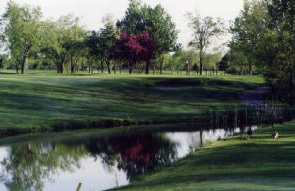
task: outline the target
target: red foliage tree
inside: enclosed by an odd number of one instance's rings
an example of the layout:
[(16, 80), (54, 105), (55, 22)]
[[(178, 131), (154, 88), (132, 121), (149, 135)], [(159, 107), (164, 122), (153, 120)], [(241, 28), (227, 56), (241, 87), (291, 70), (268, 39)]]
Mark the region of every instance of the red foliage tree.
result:
[(111, 50), (110, 55), (111, 58), (121, 60), (127, 61), (129, 64), (129, 73), (132, 73), (133, 66), (142, 61), (146, 62), (146, 72), (148, 75), (148, 69), (154, 54), (154, 52), (156, 48), (156, 43), (155, 41), (151, 39), (150, 35), (146, 32), (142, 34), (136, 35), (130, 34), (123, 32), (122, 32), (119, 40), (117, 40)]

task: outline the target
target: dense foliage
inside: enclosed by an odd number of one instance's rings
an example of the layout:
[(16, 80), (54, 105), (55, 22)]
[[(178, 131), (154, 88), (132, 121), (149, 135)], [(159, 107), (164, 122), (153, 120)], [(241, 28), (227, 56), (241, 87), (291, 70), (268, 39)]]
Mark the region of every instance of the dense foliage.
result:
[[(126, 12), (125, 16), (122, 20), (118, 21), (117, 25), (121, 31), (131, 34), (141, 34), (145, 32), (148, 32), (153, 40), (157, 42), (157, 46), (153, 55), (152, 54), (153, 58), (160, 57), (164, 54), (174, 51), (180, 46), (177, 43), (177, 38), (178, 32), (176, 29), (175, 23), (172, 20), (171, 16), (166, 12), (164, 8), (160, 5), (155, 6), (154, 8), (148, 5), (144, 4), (137, 0), (131, 0), (128, 8)], [(146, 73), (149, 73), (149, 62), (146, 65)], [(160, 70), (162, 70), (162, 59), (160, 62)]]
[(195, 48), (199, 51), (199, 60), (200, 66), (199, 71), (201, 76), (202, 75), (204, 67), (204, 62), (206, 50), (210, 45), (213, 42), (214, 38), (218, 37), (222, 34), (224, 33), (224, 26), (223, 22), (219, 19), (215, 19), (211, 17), (207, 17), (203, 18), (199, 15), (194, 15), (191, 13), (189, 13), (189, 17), (190, 21), (189, 26), (192, 28), (193, 32), (193, 39), (189, 44), (189, 45), (194, 47)]
[(146, 33), (136, 35), (130, 34), (124, 32), (120, 34), (120, 39), (117, 40), (112, 48), (110, 53), (110, 57), (114, 59), (125, 61), (128, 63), (129, 71), (131, 73), (132, 73), (132, 69), (134, 65), (135, 65), (139, 62), (144, 61), (148, 64), (145, 65), (147, 66), (146, 70), (148, 70), (148, 67), (154, 53), (154, 51), (156, 47), (156, 41), (152, 40), (149, 34), (150, 33), (144, 32)]
[(29, 54), (34, 50), (32, 49), (37, 49), (40, 44), (41, 39), (44, 33), (42, 29), (40, 20), (42, 15), (40, 8), (32, 8), (27, 6), (21, 7), (16, 4), (12, 1), (10, 1), (7, 6), (6, 12), (3, 16), (2, 21), (5, 25), (4, 30), (4, 37), (8, 44), (9, 49), (12, 57), (12, 61), (18, 73), (19, 69), (23, 74), (28, 68), (28, 62)]
[(213, 73), (219, 70), (237, 74), (263, 74), (271, 86), (277, 97), (292, 104), (295, 96), (294, 64), (295, 46), (294, 7), (295, 2), (283, 0), (271, 0), (245, 1), (244, 7), (239, 16), (235, 19), (230, 28), (232, 39), (229, 45), (230, 49), (225, 56), (218, 50), (214, 50), (213, 46), (220, 36), (226, 32), (223, 22), (219, 19), (189, 14), (189, 25), (192, 30), (192, 39), (189, 44), (194, 49), (190, 50), (183, 50), (177, 42), (178, 31), (168, 12), (160, 5), (152, 7), (137, 0), (130, 0), (129, 4), (124, 17), (115, 23), (110, 15), (103, 18), (103, 27), (97, 31), (87, 31), (79, 24), (79, 19), (71, 15), (63, 16), (56, 20), (43, 18), (40, 7), (21, 6), (13, 1), (9, 2), (5, 13), (0, 20), (0, 49), (6, 48), (6, 51), (1, 50), (0, 69), (14, 69), (18, 72), (24, 73), (29, 69), (54, 69), (59, 73), (69, 72), (74, 73), (82, 70), (92, 72), (95, 68), (103, 73), (105, 68), (110, 73), (118, 68), (122, 70), (150, 73), (151, 68), (160, 73), (164, 71), (179, 72), (186, 71), (187, 75), (194, 71), (200, 74), (207, 70)]
[[(253, 66), (259, 69), (263, 73), (276, 96), (280, 99), (287, 102), (293, 106), (295, 103), (295, 67), (295, 1), (279, 0), (261, 0), (257, 1), (246, 1), (244, 8), (239, 17), (235, 21), (231, 29), (233, 35), (233, 39), (231, 43), (231, 52), (240, 52), (247, 61), (248, 67), (248, 72), (252, 74)], [(239, 60), (242, 56), (238, 56)]]
[[(9, 2), (5, 13), (0, 20), (0, 24), (1, 48), (6, 46), (6, 52), (9, 56), (9, 64), (5, 68), (14, 69), (18, 72), (24, 73), (29, 69), (54, 69), (59, 73), (69, 72), (73, 73), (80, 70), (92, 72), (95, 68), (100, 69), (102, 74), (106, 67), (109, 74), (118, 67), (127, 69), (126, 61), (128, 66), (134, 65), (131, 60), (130, 56), (140, 64), (145, 63), (144, 71), (148, 74), (150, 66), (154, 63), (160, 63), (157, 67), (163, 68), (163, 56), (175, 50), (180, 47), (177, 43), (177, 38), (178, 32), (170, 16), (162, 6), (158, 5), (153, 7), (136, 0), (130, 0), (129, 6), (124, 17), (116, 25), (110, 15), (106, 16), (103, 20), (104, 27), (97, 31), (87, 31), (79, 24), (79, 19), (71, 15), (63, 16), (57, 20), (47, 19), (43, 18), (41, 9), (38, 7), (22, 6), (12, 1)], [(132, 51), (123, 58), (119, 56), (116, 52), (121, 48), (119, 43), (120, 33), (125, 34), (126, 37), (132, 37), (128, 47), (131, 48), (138, 40), (143, 47), (132, 47), (138, 49), (137, 51)], [(4, 68), (4, 61), (1, 61), (1, 68)], [(139, 49), (145, 49), (145, 51), (141, 51), (137, 54)]]
[(103, 18), (105, 26), (98, 31), (99, 32), (93, 31), (87, 36), (86, 43), (89, 49), (89, 53), (96, 61), (99, 60), (101, 65), (100, 67), (102, 74), (104, 69), (104, 65), (106, 65), (108, 70), (108, 73), (111, 73), (111, 69), (110, 64), (111, 60), (110, 59), (110, 53), (111, 49), (115, 42), (118, 38), (119, 34), (118, 30), (115, 26), (110, 16)]

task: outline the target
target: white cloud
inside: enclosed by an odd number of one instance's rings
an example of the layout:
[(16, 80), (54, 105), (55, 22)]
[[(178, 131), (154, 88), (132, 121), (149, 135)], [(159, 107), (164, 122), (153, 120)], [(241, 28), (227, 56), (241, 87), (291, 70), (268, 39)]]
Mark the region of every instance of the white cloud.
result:
[[(118, 19), (122, 17), (128, 5), (128, 0), (14, 0), (17, 2), (23, 4), (28, 4), (41, 7), (45, 17), (57, 18), (63, 15), (72, 14), (81, 17), (81, 22), (88, 30), (97, 30), (101, 25), (101, 19), (107, 14), (112, 14)], [(188, 21), (184, 15), (188, 12), (193, 12), (197, 9), (202, 16), (222, 17), (226, 21), (233, 20), (238, 14), (243, 4), (243, 0), (143, 0), (143, 2), (153, 5), (162, 4), (171, 15), (173, 19), (176, 23), (177, 27), (181, 32), (179, 36), (179, 42), (185, 45), (189, 40), (190, 36), (190, 32), (187, 26)], [(5, 9), (8, 0), (0, 0), (0, 14), (2, 15)]]

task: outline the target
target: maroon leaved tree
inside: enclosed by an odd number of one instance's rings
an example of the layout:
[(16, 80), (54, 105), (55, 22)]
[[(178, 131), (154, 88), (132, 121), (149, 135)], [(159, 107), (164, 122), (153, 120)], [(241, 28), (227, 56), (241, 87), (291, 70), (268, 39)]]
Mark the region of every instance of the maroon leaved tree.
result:
[(142, 61), (146, 61), (146, 72), (148, 75), (148, 69), (154, 54), (154, 52), (156, 48), (156, 43), (150, 37), (149, 33), (146, 32), (142, 34), (136, 35), (130, 34), (123, 32), (122, 32), (119, 40), (117, 40), (111, 50), (110, 55), (111, 58), (121, 60), (127, 61), (129, 64), (129, 72), (131, 75), (133, 67), (133, 66)]
[(154, 53), (156, 49), (156, 42), (152, 39), (151, 38), (148, 32), (144, 32), (144, 33), (138, 36), (138, 40), (142, 46), (143, 46), (145, 50), (142, 54), (142, 60), (146, 62), (146, 69), (145, 73), (148, 74), (149, 74), (149, 69), (151, 62), (152, 58), (154, 57)]

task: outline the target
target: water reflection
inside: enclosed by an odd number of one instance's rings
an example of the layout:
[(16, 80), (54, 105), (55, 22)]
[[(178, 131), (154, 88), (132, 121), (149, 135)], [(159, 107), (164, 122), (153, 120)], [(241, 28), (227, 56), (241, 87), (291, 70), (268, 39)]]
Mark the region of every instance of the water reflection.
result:
[[(204, 142), (208, 140), (217, 140), (218, 138), (228, 136), (228, 131), (223, 130), (209, 130), (190, 132), (182, 132), (134, 133), (128, 133), (124, 136), (115, 136), (100, 138), (86, 138), (75, 140), (63, 140), (56, 142), (43, 142), (19, 143), (8, 146), (1, 147), (1, 184), (0, 189), (4, 191), (44, 191), (53, 189), (57, 191), (72, 188), (73, 191), (76, 184), (84, 178), (84, 190), (101, 190), (127, 184), (135, 178), (139, 176), (153, 171), (160, 166), (166, 165), (186, 155), (200, 146)], [(104, 179), (108, 176), (107, 180)]]
[(79, 161), (81, 157), (85, 156), (86, 152), (81, 146), (77, 147), (73, 149), (66, 145), (58, 144), (59, 145), (47, 143), (49, 144), (20, 144), (11, 146), (6, 148), (5, 156), (1, 162), (2, 170), (1, 176), (1, 180), (9, 190), (16, 191), (20, 191), (33, 190), (40, 191), (44, 188), (44, 183), (43, 179), (48, 178), (53, 174), (57, 174), (58, 171), (73, 171), (74, 168), (79, 168), (80, 166)]
[[(98, 191), (128, 184), (128, 183), (141, 175), (152, 172), (157, 168), (171, 163), (197, 149), (202, 145), (209, 141), (215, 141), (239, 132), (244, 133), (251, 127), (262, 126), (280, 122), (292, 119), (295, 111), (278, 109), (274, 112), (270, 112), (263, 110), (248, 108), (249, 109), (218, 111), (205, 111), (203, 118), (203, 125), (189, 124), (182, 124), (164, 125), (161, 127), (154, 128), (147, 127), (127, 129), (115, 135), (102, 137), (100, 132), (90, 131), (84, 136), (71, 137), (67, 134), (51, 134), (51, 138), (39, 140), (33, 137), (28, 140), (38, 140), (27, 142), (23, 141), (0, 147), (0, 158), (1, 162), (0, 166), (1, 174), (0, 191), (51, 191), (74, 190), (78, 182), (83, 182), (83, 190), (88, 191), (93, 190)], [(57, 140), (53, 138), (57, 135), (60, 135), (64, 137)], [(78, 134), (72, 131), (72, 134)]]
[(101, 139), (92, 139), (84, 143), (86, 149), (89, 154), (95, 158), (100, 158), (103, 164), (110, 166), (116, 165), (119, 170), (123, 170), (126, 174), (128, 180), (131, 180), (137, 176), (151, 172), (156, 168), (160, 166), (168, 164), (176, 158), (176, 143), (171, 140), (164, 134), (159, 134), (155, 135), (151, 134), (132, 135), (119, 137), (113, 137)]

